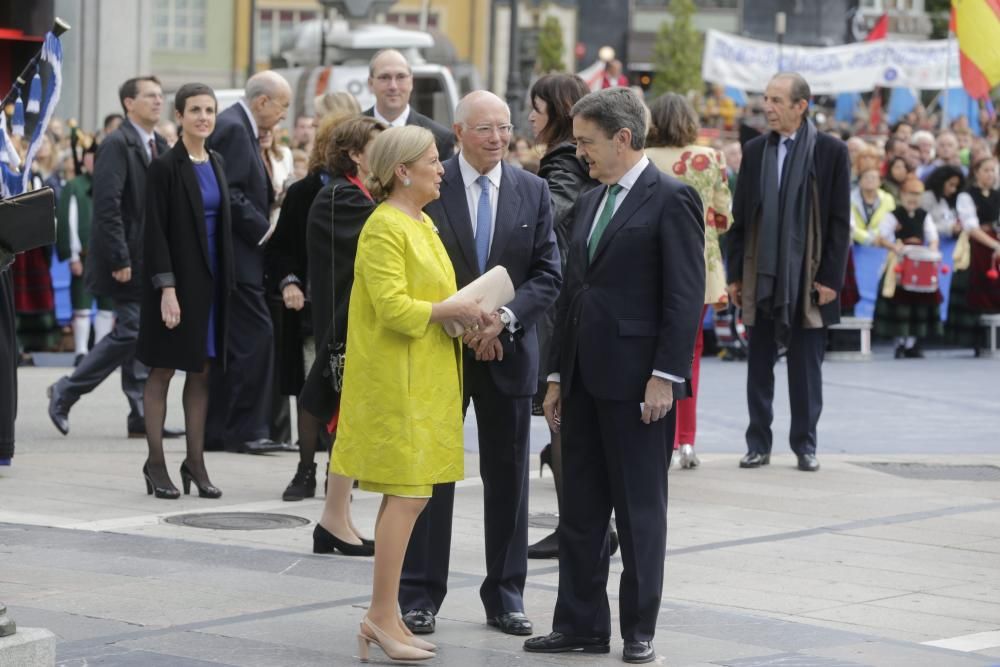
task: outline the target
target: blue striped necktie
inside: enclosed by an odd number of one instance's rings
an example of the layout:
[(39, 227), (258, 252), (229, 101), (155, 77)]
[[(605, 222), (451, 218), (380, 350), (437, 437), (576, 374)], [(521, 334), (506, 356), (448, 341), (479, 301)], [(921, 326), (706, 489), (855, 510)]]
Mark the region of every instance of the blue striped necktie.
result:
[(484, 274), (489, 254), (492, 219), (492, 211), (490, 203), (490, 182), (486, 175), (482, 175), (476, 180), (481, 189), (477, 210), (475, 237), (477, 258), (480, 272)]

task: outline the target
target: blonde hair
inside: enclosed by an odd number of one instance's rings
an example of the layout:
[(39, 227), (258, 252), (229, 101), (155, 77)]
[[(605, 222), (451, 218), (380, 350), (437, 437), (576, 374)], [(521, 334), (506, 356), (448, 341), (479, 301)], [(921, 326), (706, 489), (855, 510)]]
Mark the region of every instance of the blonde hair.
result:
[(373, 198), (377, 201), (382, 201), (390, 195), (396, 185), (395, 169), (400, 165), (410, 165), (418, 159), (431, 147), (435, 145), (433, 134), (427, 129), (417, 126), (392, 127), (378, 134), (372, 145), (369, 161), (370, 172), (366, 185)]
[(340, 91), (326, 93), (316, 96), (314, 103), (315, 116), (319, 119), (331, 114), (335, 114), (349, 116), (356, 115), (361, 113), (361, 109), (359, 104), (354, 96), (347, 92)]

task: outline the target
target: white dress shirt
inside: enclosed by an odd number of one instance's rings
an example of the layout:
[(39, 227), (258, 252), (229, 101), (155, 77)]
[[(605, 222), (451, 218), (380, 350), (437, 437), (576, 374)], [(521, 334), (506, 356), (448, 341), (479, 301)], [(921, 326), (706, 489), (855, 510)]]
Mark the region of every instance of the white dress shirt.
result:
[[(481, 175), (487, 176), (489, 187), (489, 198), (491, 210), (490, 241), (489, 245), (491, 250), (497, 226), (497, 210), (499, 191), (502, 175), (502, 163), (498, 162), (496, 166), (485, 174), (481, 174), (465, 159), (463, 154), (459, 154), (458, 160), (465, 191), (472, 229), (473, 238), (477, 228), (478, 205), (482, 190), (478, 180)], [(516, 332), (520, 327), (517, 317), (508, 307), (504, 306), (499, 309), (507, 312), (511, 320), (506, 328), (511, 333)]]
[(254, 139), (259, 141), (259, 129), (254, 117), (245, 99), (241, 98), (238, 102), (250, 122)]
[(152, 140), (155, 144), (155, 136), (153, 132), (149, 132), (134, 122), (130, 118), (128, 121), (138, 133), (140, 137), (140, 140), (149, 160), (152, 160), (152, 151), (149, 142)]
[(391, 121), (388, 120), (381, 115), (378, 110), (377, 105), (373, 106), (373, 114), (374, 118), (389, 127), (402, 127), (406, 125), (411, 109), (408, 104), (403, 111), (395, 120)]
[[(639, 177), (649, 165), (649, 159), (644, 154), (641, 159), (621, 177), (617, 183), (621, 188), (614, 203), (613, 214), (617, 213), (622, 203), (634, 187)], [(594, 218), (591, 223), (587, 238), (588, 244), (607, 202), (609, 188), (605, 187), (605, 192), (598, 207)], [(685, 383), (684, 378), (653, 369), (651, 375), (677, 383)], [(560, 382), (560, 373), (552, 373), (546, 379), (550, 382)]]

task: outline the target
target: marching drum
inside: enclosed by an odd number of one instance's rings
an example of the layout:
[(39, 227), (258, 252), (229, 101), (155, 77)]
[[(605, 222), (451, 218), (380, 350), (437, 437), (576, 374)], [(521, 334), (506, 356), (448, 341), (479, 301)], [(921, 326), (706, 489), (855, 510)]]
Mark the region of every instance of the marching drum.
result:
[(899, 260), (899, 277), (897, 285), (903, 289), (911, 292), (928, 293), (936, 292), (939, 287), (938, 274), (941, 270), (942, 257), (940, 252), (921, 246), (905, 246), (902, 255)]

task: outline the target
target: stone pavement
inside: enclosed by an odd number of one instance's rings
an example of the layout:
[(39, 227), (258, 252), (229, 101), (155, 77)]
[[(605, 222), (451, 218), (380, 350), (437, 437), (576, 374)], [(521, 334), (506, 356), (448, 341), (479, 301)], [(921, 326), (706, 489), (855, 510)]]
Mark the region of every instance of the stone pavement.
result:
[[(1000, 456), (996, 383), (1000, 362), (943, 355), (920, 362), (892, 362), (881, 349), (873, 363), (827, 363), (826, 410), (821, 424), (820, 473), (798, 473), (785, 443), (788, 421), (783, 372), (779, 369), (775, 455), (768, 469), (738, 470), (746, 412), (743, 397), (745, 365), (705, 360), (700, 432), (701, 469), (670, 474), (669, 546), (663, 602), (655, 644), (660, 664), (754, 666), (1000, 665)], [(115, 377), (73, 408), (70, 437), (59, 436), (46, 417), (44, 390), (64, 369), (23, 368), (17, 454), (12, 468), (0, 468), (0, 597), (20, 627), (46, 627), (58, 636), (57, 665), (219, 666), (349, 665), (357, 663), (354, 636), (370, 592), (371, 559), (311, 555), (311, 523), (270, 530), (211, 530), (164, 522), (169, 515), (217, 511), (278, 513), (312, 522), (320, 515), (322, 499), (283, 504), (279, 495), (294, 469), (296, 454), (256, 456), (209, 453), (211, 477), (226, 492), (222, 500), (158, 500), (146, 495), (140, 474), (145, 443), (125, 438), (125, 405)], [(485, 627), (477, 590), (482, 574), (481, 488), (470, 416), (466, 481), (460, 484), (456, 506), (450, 590), (433, 639), (441, 648), (434, 665), (615, 665), (620, 663), (621, 638), (613, 636), (611, 656), (539, 656), (523, 653), (520, 640)], [(530, 561), (525, 607), (541, 633), (549, 630), (558, 577), (556, 561)], [(532, 540), (543, 536), (556, 508), (551, 479), (535, 476), (531, 484)], [(352, 504), (356, 522), (370, 530), (380, 499), (359, 491)], [(170, 425), (180, 424), (179, 383), (171, 391)], [(168, 440), (168, 460), (175, 469), (183, 457), (183, 443)], [(614, 557), (609, 592), (614, 610), (621, 559)], [(540, 418), (533, 427), (534, 451), (548, 440)]]

